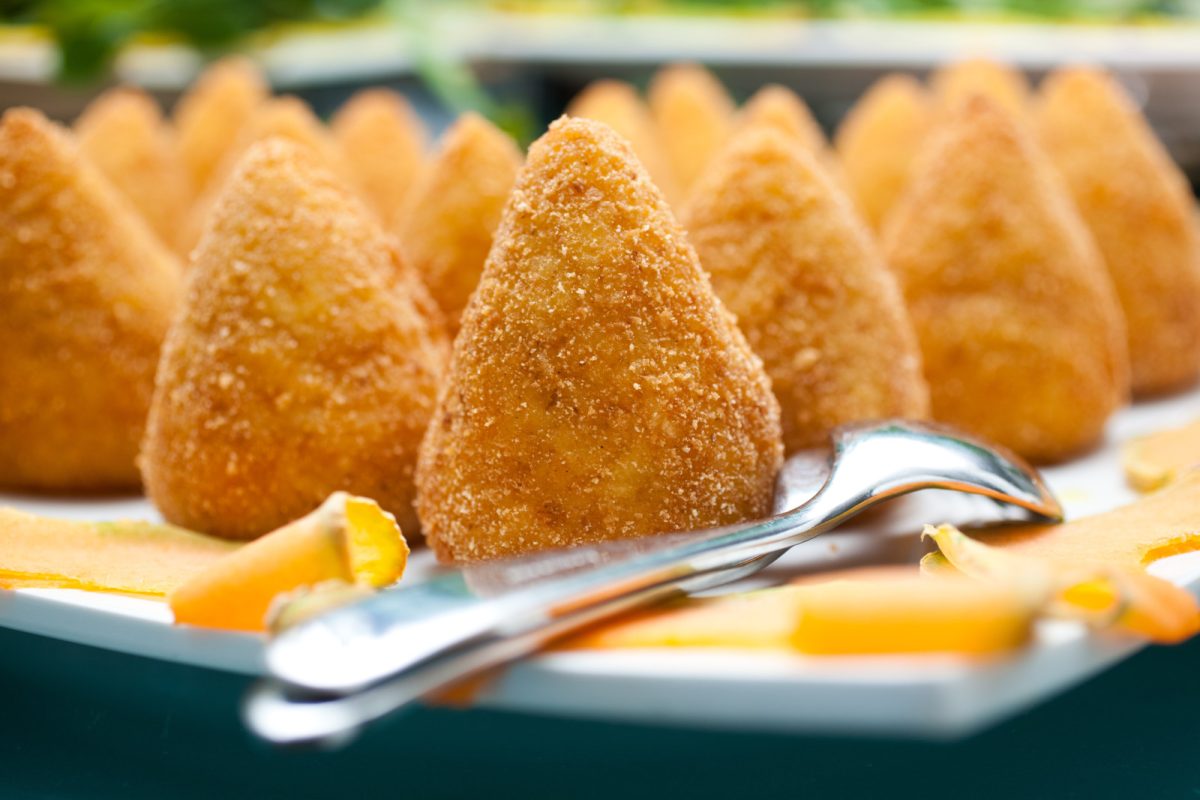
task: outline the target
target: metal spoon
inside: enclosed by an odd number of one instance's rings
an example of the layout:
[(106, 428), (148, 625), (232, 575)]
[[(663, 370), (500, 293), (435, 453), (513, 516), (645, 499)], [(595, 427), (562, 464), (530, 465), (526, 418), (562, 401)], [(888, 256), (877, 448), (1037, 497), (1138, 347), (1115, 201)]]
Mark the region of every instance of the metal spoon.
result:
[(279, 744), (332, 742), (421, 697), (480, 671), (524, 656), (560, 635), (636, 606), (734, 581), (758, 570), (787, 550), (886, 500), (921, 489), (941, 489), (980, 495), (1023, 510), (1027, 518), (1061, 521), (1061, 507), (1037, 474), (1015, 455), (939, 425), (905, 420), (848, 426), (834, 433), (832, 453), (816, 459), (809, 453), (791, 457), (782, 472), (777, 493), (777, 514), (767, 519), (695, 532), (573, 548), (447, 571), (424, 583), (388, 590), (285, 631), (267, 646), (266, 661), (270, 678), (253, 689), (244, 708), (247, 723), (261, 737)]

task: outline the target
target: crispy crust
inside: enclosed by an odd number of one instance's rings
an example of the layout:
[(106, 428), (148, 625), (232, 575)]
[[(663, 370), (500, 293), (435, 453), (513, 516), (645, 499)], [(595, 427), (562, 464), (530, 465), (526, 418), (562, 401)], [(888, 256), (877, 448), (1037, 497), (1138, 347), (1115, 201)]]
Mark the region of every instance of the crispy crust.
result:
[(769, 84), (759, 89), (745, 104), (738, 115), (738, 130), (772, 127), (800, 144), (811, 152), (823, 152), (827, 146), (825, 135), (804, 100), (789, 88), (776, 84)]
[(569, 116), (591, 119), (606, 124), (627, 141), (659, 190), (670, 204), (675, 204), (683, 200), (678, 178), (672, 169), (670, 160), (660, 141), (650, 111), (631, 85), (617, 80), (599, 80), (591, 83), (571, 103), (567, 110)]
[(462, 116), (445, 134), (436, 154), (414, 187), (399, 235), (405, 256), (422, 277), (435, 300), (456, 329), (459, 317), (478, 281), (492, 243), (492, 237), (522, 160), (521, 152), (508, 136), (478, 115), (469, 113)]
[(189, 178), (177, 148), (175, 138), (154, 100), (144, 92), (130, 87), (121, 87), (106, 92), (92, 102), (76, 122), (75, 129), (80, 148), (146, 220), (162, 241), (169, 244), (176, 240), (179, 223), (190, 203), (191, 193)]
[(648, 91), (648, 103), (661, 143), (682, 191), (686, 193), (728, 138), (732, 130), (735, 104), (717, 78), (705, 68), (696, 64), (675, 64), (659, 70), (651, 81)]
[(1194, 382), (1200, 372), (1200, 245), (1192, 195), (1187, 182), (1135, 106), (1111, 77), (1099, 70), (1076, 68), (1057, 71), (1043, 85), (1040, 100), (1035, 107), (1040, 139), (1067, 184), (1104, 257), (1126, 316), (1134, 392), (1148, 394), (1176, 389)]
[(205, 71), (179, 100), (174, 115), (181, 157), (186, 166), (191, 185), (196, 192), (204, 191), (227, 152), (234, 143), (242, 127), (268, 96), (268, 85), (256, 65), (245, 57), (228, 57), (215, 63)]
[(533, 146), (506, 209), (478, 289), (467, 307), (437, 411), (423, 445), (418, 470), (418, 506), (428, 540), (443, 560), (469, 561), (567, 545), (702, 527), (760, 516), (769, 511), (781, 455), (778, 408), (761, 365), (714, 294), (686, 238), (628, 144), (602, 123), (562, 118)]
[(280, 138), (253, 146), (218, 201), (195, 256), (183, 310), (164, 347), (141, 460), (147, 492), (168, 520), (189, 528), (231, 538), (252, 538), (309, 512), (336, 489), (374, 498), (411, 532), (415, 527), (412, 477), (418, 445), (432, 411), (447, 349), (444, 333), (420, 312), (419, 285), (365, 207), (304, 147)]
[(929, 392), (922, 375), (919, 348), (898, 287), (864, 225), (810, 153), (769, 126), (741, 132), (697, 188), (681, 219), (719, 296), (736, 316), (750, 346), (762, 359), (781, 407), (784, 444), (788, 452), (827, 443), (829, 430), (847, 422), (890, 417), (923, 417), (928, 414)]
[(979, 95), (959, 107), (919, 158), (911, 186), (891, 216), (884, 237), (885, 255), (901, 280), (922, 348), (935, 418), (963, 426), (1041, 462), (1062, 459), (1096, 442), (1107, 418), (1128, 396), (1128, 365), (1123, 321), (1113, 288), (1091, 238), (1049, 164), (1013, 117)]
[(1025, 122), (1028, 116), (1031, 90), (1028, 81), (1021, 72), (1008, 65), (986, 58), (973, 58), (946, 64), (932, 74), (929, 82), (934, 101), (936, 115), (943, 118), (955, 113), (960, 105), (975, 96), (983, 96), (1014, 118)]
[(185, 255), (190, 255), (207, 223), (219, 197), (244, 156), (252, 146), (273, 137), (283, 138), (305, 146), (320, 160), (323, 167), (352, 183), (340, 151), (323, 125), (304, 101), (294, 96), (281, 96), (262, 102), (240, 129), (235, 141), (228, 147), (212, 174), (207, 189), (199, 195), (179, 231), (178, 248)]
[(131, 488), (139, 485), (135, 457), (151, 395), (159, 348), (178, 300), (181, 268), (141, 219), (93, 165), (82, 156), (69, 134), (32, 109), (7, 110), (0, 125), (0, 325), (4, 351), (0, 361), (0, 484), (58, 490)]
[(406, 201), (420, 171), (428, 141), (428, 135), (422, 122), (404, 97), (388, 89), (368, 89), (357, 92), (338, 110), (331, 123), (331, 129), (350, 175), (367, 202), (378, 215), (385, 230), (395, 230), (401, 221)]
[(857, 205), (867, 222), (876, 230), (881, 229), (885, 217), (898, 200), (909, 180), (914, 159), (929, 132), (931, 117), (930, 103), (925, 90), (915, 79), (907, 75), (893, 74), (880, 79), (854, 105), (839, 128), (836, 138), (836, 147), (844, 173)]

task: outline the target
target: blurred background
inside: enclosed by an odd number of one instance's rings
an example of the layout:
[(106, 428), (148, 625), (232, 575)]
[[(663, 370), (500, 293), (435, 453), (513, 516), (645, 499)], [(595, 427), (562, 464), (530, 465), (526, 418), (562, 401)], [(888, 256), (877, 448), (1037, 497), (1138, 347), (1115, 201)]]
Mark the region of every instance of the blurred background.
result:
[(692, 59), (712, 67), (739, 100), (768, 80), (789, 85), (803, 95), (827, 131), (833, 129), (854, 99), (881, 73), (900, 69), (920, 76), (943, 61), (985, 55), (1012, 63), (1037, 80), (1048, 67), (1065, 62), (1103, 63), (1124, 80), (1195, 186), (1200, 180), (1200, 0), (583, 0), (461, 0), (446, 2), (377, 0), (0, 0), (0, 105), (33, 104), (62, 120), (71, 120), (96, 93), (118, 81), (143, 86), (169, 105), (207, 60), (227, 52), (245, 52), (262, 65), (278, 91), (299, 94), (325, 116), (355, 89), (368, 84), (389, 85), (406, 93), (436, 132), (462, 109), (480, 110), (525, 143), (537, 134), (587, 81), (597, 77), (621, 77), (640, 84), (663, 62)]

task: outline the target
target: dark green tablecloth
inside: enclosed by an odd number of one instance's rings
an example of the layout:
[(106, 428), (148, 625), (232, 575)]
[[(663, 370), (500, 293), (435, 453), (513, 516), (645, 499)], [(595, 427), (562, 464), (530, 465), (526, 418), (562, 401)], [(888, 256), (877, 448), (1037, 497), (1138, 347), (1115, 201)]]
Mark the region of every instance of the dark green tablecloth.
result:
[(248, 681), (226, 674), (167, 664), (0, 629), (0, 797), (235, 798), (305, 797), (428, 798), (452, 797), (655, 798), (740, 797), (1120, 797), (1192, 797), (1200, 795), (1200, 643), (1148, 650), (1072, 692), (980, 735), (954, 744), (711, 732), (554, 719), (504, 713), (416, 710), (381, 724), (341, 752), (275, 752), (251, 739), (240, 725), (235, 709)]

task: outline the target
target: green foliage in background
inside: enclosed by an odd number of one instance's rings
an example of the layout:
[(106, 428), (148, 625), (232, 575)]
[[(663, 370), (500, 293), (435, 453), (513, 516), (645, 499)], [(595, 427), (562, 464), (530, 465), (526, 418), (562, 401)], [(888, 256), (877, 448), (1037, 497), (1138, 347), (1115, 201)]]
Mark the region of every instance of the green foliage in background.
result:
[(135, 35), (143, 33), (160, 33), (177, 37), (206, 52), (218, 51), (232, 46), (245, 36), (279, 23), (306, 21), (334, 21), (357, 17), (381, 5), (381, 0), (1, 0), (0, 12), (4, 21), (40, 24), (46, 27), (57, 41), (61, 55), (61, 76), (67, 82), (80, 82), (93, 79), (106, 70), (122, 45)]

